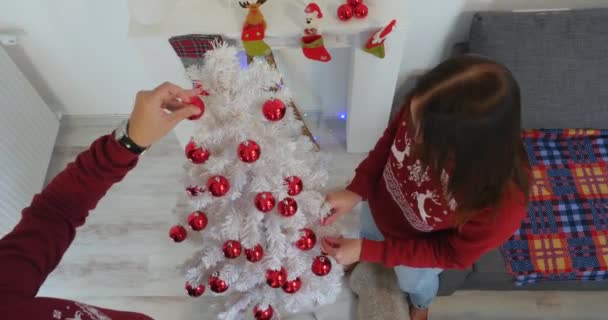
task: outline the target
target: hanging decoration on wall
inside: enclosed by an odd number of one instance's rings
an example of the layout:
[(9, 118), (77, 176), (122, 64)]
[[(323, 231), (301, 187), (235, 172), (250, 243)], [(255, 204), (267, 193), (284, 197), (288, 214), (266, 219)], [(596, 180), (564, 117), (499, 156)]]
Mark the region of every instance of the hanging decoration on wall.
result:
[(241, 39), (246, 52), (249, 57), (264, 56), (271, 54), (271, 49), (264, 41), (267, 24), (260, 8), (267, 0), (245, 0), (243, 1), (239, 1), (239, 5), (243, 8), (248, 9), (248, 13), (243, 27)]
[(385, 47), (384, 43), (386, 39), (393, 30), (397, 22), (396, 20), (392, 20), (388, 25), (375, 33), (367, 42), (364, 48), (364, 51), (376, 56), (382, 59), (385, 57)]
[(337, 10), (337, 16), (339, 20), (344, 21), (349, 21), (354, 17), (359, 19), (363, 19), (367, 17), (369, 12), (368, 6), (363, 3), (363, 0), (347, 0), (347, 2), (339, 6)]
[(323, 15), (322, 11), (318, 4), (314, 3), (310, 3), (305, 9), (306, 16), (305, 20), (306, 26), (304, 30), (304, 34), (302, 37), (302, 49), (305, 56), (309, 59), (324, 62), (329, 62), (333, 58), (325, 47), (323, 37), (320, 32), (319, 29)]

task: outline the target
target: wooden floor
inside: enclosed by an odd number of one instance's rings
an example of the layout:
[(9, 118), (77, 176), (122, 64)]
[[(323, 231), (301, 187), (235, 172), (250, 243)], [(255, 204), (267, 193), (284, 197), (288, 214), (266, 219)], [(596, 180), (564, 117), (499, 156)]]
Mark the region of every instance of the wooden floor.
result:
[[(105, 307), (143, 312), (159, 320), (179, 320), (214, 319), (216, 311), (210, 298), (192, 299), (184, 296), (182, 270), (181, 266), (196, 248), (185, 245), (175, 245), (167, 238), (167, 230), (174, 222), (171, 214), (180, 186), (178, 179), (184, 159), (176, 138), (171, 134), (143, 156), (138, 167), (131, 172), (123, 182), (113, 187), (92, 213), (85, 226), (80, 229), (75, 242), (56, 271), (50, 277), (41, 290), (40, 295), (75, 299)], [(572, 292), (460, 292), (453, 296), (437, 299), (432, 309), (431, 319), (452, 320), (608, 319), (608, 292), (576, 293)], [(48, 175), (49, 180), (58, 173), (96, 138), (111, 131), (122, 117), (64, 117)], [(331, 184), (336, 187), (344, 185), (363, 156), (346, 154), (343, 146), (344, 132), (343, 123), (339, 121), (320, 121), (310, 118), (308, 123), (324, 151), (332, 156), (330, 171), (332, 176)], [(355, 319), (353, 308), (355, 301), (346, 289), (336, 304), (283, 319), (316, 319), (339, 320)]]

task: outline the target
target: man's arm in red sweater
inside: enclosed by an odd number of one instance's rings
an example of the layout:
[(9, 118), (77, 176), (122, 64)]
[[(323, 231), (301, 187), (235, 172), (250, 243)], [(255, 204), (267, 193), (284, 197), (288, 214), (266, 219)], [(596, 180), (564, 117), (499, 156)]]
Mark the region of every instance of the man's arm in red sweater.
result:
[(90, 210), (94, 209), (98, 202), (112, 185), (122, 179), (137, 163), (137, 156), (116, 142), (112, 136), (108, 135), (97, 139), (86, 152), (82, 153), (39, 194), (35, 196), (30, 206), (23, 210), (22, 218), (16, 227), (0, 241), (0, 297), (22, 298), (33, 298), (48, 275), (59, 263), (63, 255), (75, 237), (77, 227), (83, 225)]
[(403, 120), (404, 113), (409, 111), (409, 107), (404, 106), (391, 122), (385, 131), (383, 135), (378, 141), (373, 150), (371, 150), (367, 158), (362, 161), (356, 170), (356, 174), (353, 180), (346, 189), (350, 191), (354, 192), (360, 196), (365, 200), (367, 199), (371, 186), (379, 179), (389, 156), (392, 144), (399, 125)]
[(495, 214), (491, 212), (481, 214), (467, 222), (458, 230), (451, 230), (409, 240), (386, 238), (384, 242), (363, 240), (361, 255), (361, 261), (381, 263), (389, 267), (401, 265), (418, 268), (466, 269), (478, 260), (482, 255), (504, 243), (521, 226), (521, 222), (526, 213), (525, 201), (522, 192), (511, 192), (509, 198)]

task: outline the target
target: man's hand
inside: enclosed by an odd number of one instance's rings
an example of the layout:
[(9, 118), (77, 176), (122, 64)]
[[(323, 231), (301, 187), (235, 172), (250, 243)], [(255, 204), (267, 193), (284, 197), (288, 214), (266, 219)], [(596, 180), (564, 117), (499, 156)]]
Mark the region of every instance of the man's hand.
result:
[(332, 237), (327, 237), (322, 239), (322, 248), (324, 252), (331, 256), (339, 263), (343, 265), (350, 265), (360, 260), (360, 258), (362, 247), (362, 239), (348, 239)]
[(166, 82), (151, 91), (141, 91), (137, 93), (135, 104), (129, 123), (128, 135), (134, 143), (142, 147), (147, 147), (155, 143), (168, 133), (181, 121), (200, 112), (198, 108), (187, 104), (196, 93), (194, 90), (187, 90), (168, 82)]
[(347, 213), (352, 212), (353, 208), (362, 200), (361, 196), (351, 191), (345, 189), (340, 191), (331, 193), (326, 197), (326, 201), (331, 207), (331, 215), (322, 221), (321, 220), (321, 225), (330, 225), (335, 222), (338, 218)]

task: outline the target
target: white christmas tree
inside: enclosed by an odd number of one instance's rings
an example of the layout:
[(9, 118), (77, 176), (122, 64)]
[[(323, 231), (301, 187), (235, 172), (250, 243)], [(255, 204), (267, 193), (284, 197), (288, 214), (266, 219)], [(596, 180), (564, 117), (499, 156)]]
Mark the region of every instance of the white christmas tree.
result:
[(310, 138), (302, 134), (303, 124), (288, 105), (292, 98), (288, 89), (283, 86), (280, 73), (264, 61), (255, 60), (248, 68), (242, 68), (235, 48), (217, 44), (215, 50), (208, 51), (203, 65), (188, 68), (188, 74), (204, 91), (205, 113), (196, 123), (196, 128), (186, 149), (185, 182), (186, 192), (176, 208), (178, 221), (187, 227), (177, 225), (171, 229), (171, 236), (177, 243), (187, 238), (200, 244), (200, 250), (194, 254), (194, 263), (186, 276), (186, 289), (191, 296), (200, 296), (205, 292), (226, 297), (225, 310), (218, 315), (218, 319), (276, 319), (280, 309), (292, 312), (334, 302), (342, 287), (343, 270), (329, 257), (322, 254), (320, 247), (320, 238), (335, 231), (319, 228), (319, 221), (328, 214), (321, 191), (328, 179), (328, 174), (321, 156)]

